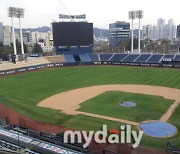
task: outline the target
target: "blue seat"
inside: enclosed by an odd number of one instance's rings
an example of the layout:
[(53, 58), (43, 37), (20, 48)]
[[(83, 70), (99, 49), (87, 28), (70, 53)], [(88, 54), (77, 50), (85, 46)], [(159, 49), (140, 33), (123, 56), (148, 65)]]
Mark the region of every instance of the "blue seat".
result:
[(128, 54), (114, 54), (114, 55), (111, 59), (111, 61), (115, 62), (119, 62), (123, 60)]
[(148, 61), (146, 62), (149, 63), (159, 63), (161, 59), (162, 59), (164, 55), (152, 55)]
[(122, 61), (125, 62), (134, 62), (139, 56), (139, 54), (130, 54)]
[(165, 59), (173, 59), (175, 55), (166, 55), (162, 58)]
[(143, 54), (134, 61), (136, 62), (146, 62), (151, 56), (151, 54)]
[(175, 56), (174, 61), (180, 61), (180, 55), (176, 55), (176, 58)]
[(99, 61), (98, 54), (88, 54), (89, 58), (90, 56), (91, 61), (96, 62), (94, 61)]
[(64, 55), (65, 61), (66, 63), (70, 63), (75, 62), (74, 56), (72, 55)]
[(91, 60), (88, 54), (79, 54), (79, 55), (81, 62), (91, 62)]
[(110, 58), (114, 55), (112, 54), (100, 54), (100, 61), (110, 61)]

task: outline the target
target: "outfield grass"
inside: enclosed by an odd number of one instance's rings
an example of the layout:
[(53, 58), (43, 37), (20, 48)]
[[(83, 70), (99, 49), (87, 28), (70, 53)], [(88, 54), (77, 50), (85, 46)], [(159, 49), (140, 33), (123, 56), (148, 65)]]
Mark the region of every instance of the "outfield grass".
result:
[[(82, 130), (91, 129), (89, 128), (96, 129), (101, 127), (102, 123), (112, 125), (120, 125), (120, 124), (109, 121), (97, 119), (93, 119), (89, 117), (83, 116), (70, 116), (59, 113), (59, 111), (37, 107), (36, 105), (42, 100), (48, 97), (61, 92), (78, 88), (97, 85), (118, 84), (138, 84), (153, 85), (169, 87), (176, 88), (180, 88), (180, 71), (177, 69), (151, 68), (136, 67), (104, 66), (84, 66), (80, 67), (72, 67), (54, 68), (46, 70), (42, 70), (37, 72), (32, 72), (6, 77), (0, 79), (0, 102), (5, 104), (19, 112), (33, 119), (51, 123), (54, 124)], [(161, 148), (164, 146), (163, 140), (156, 139), (144, 136), (144, 140), (143, 145), (149, 146), (153, 146)], [(179, 117), (180, 113), (180, 109), (178, 108), (169, 121), (176, 126), (180, 131), (180, 122)], [(180, 133), (176, 137), (172, 138), (175, 143), (180, 147)]]
[[(128, 120), (132, 121), (139, 122), (150, 120), (159, 120), (161, 117), (167, 110), (174, 101), (172, 100), (167, 100), (162, 97), (147, 95), (138, 94), (123, 92), (111, 91), (113, 92), (106, 92), (83, 103), (81, 105), (80, 111), (92, 113), (102, 115)], [(136, 107), (130, 108), (124, 107), (119, 105), (120, 102), (124, 101), (124, 100), (128, 101), (132, 101), (136, 103)]]

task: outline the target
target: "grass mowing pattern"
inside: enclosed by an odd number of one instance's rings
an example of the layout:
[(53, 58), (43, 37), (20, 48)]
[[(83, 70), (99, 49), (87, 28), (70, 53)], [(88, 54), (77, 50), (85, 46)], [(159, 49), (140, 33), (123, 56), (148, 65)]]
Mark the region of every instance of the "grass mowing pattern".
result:
[[(81, 104), (81, 108), (79, 109), (80, 111), (92, 113), (117, 118), (133, 121), (138, 122), (140, 122), (148, 120), (159, 120), (161, 117), (167, 110), (174, 101), (172, 100), (167, 100), (162, 97), (146, 95), (130, 93), (113, 91), (111, 92), (106, 92)], [(124, 101), (124, 99), (127, 101), (131, 101), (136, 103), (136, 107), (130, 108), (124, 107), (119, 105), (120, 102)]]
[[(51, 123), (53, 124), (60, 125), (72, 128), (84, 130), (90, 128), (95, 129), (99, 128), (104, 124), (108, 124), (113, 127), (117, 125), (118, 128), (120, 124), (106, 120), (96, 119), (84, 116), (70, 116), (59, 113), (59, 111), (37, 107), (36, 106), (37, 103), (46, 98), (55, 94), (65, 91), (89, 86), (113, 84), (136, 84), (153, 85), (169, 87), (176, 88), (180, 88), (180, 71), (177, 69), (151, 68), (135, 67), (112, 66), (81, 66), (83, 67), (54, 68), (46, 70), (42, 70), (38, 72), (31, 72), (8, 77), (0, 78), (0, 102), (5, 104), (19, 112), (33, 119)], [(165, 141), (172, 139), (157, 139), (145, 136), (143, 138), (143, 145), (156, 147), (163, 148), (165, 147)], [(180, 108), (178, 108), (169, 121), (176, 126), (180, 130), (180, 122), (179, 118), (180, 112)], [(180, 147), (180, 133), (176, 137), (172, 138), (173, 143), (177, 143), (176, 145)]]

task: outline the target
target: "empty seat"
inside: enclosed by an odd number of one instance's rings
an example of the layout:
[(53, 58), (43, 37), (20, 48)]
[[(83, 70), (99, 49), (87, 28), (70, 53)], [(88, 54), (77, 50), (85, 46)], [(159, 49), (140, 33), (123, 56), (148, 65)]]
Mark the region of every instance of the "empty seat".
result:
[(176, 58), (175, 56), (174, 61), (180, 61), (180, 55), (176, 55)]
[(99, 61), (98, 54), (88, 54), (92, 62), (93, 61)]
[(152, 55), (151, 58), (146, 62), (151, 63), (159, 63), (160, 61), (163, 57), (163, 55)]
[(173, 59), (174, 57), (174, 55), (166, 55), (162, 58), (165, 59)]
[(112, 58), (111, 57), (111, 61), (118, 62), (122, 61), (125, 57), (127, 57), (128, 54), (114, 54)]
[(134, 61), (136, 62), (146, 62), (151, 56), (151, 54), (143, 54)]
[(64, 55), (65, 61), (65, 62), (69, 63), (67, 62), (71, 63), (76, 61), (75, 60), (73, 55)]
[(112, 54), (100, 54), (100, 61), (109, 61), (112, 56), (114, 55)]
[(123, 61), (124, 62), (134, 62), (139, 56), (139, 54), (131, 54), (127, 56)]
[(91, 62), (91, 60), (88, 54), (81, 54), (79, 55), (81, 62)]

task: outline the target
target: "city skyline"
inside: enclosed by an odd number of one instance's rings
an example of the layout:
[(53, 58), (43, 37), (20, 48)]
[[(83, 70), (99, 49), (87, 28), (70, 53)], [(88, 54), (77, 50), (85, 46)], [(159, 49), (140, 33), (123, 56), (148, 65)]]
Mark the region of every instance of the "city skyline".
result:
[[(174, 0), (174, 3), (168, 4), (164, 4), (164, 1), (162, 0), (157, 1), (153, 0), (149, 3), (142, 0), (133, 1), (129, 0), (122, 2), (115, 0), (105, 2), (101, 1), (89, 0), (85, 1), (81, 0), (71, 1), (73, 0), (60, 0), (65, 6), (68, 10), (66, 10), (60, 2), (59, 0), (49, 1), (43, 1), (41, 0), (37, 1), (33, 0), (29, 1), (15, 0), (11, 0), (3, 1), (5, 0), (0, 0), (1, 2), (0, 11), (1, 9), (1, 21), (6, 25), (10, 25), (10, 20), (7, 15), (7, 8), (10, 6), (14, 6), (18, 7), (25, 8), (25, 19), (22, 20), (24, 28), (46, 26), (50, 26), (50, 23), (54, 20), (59, 22), (58, 15), (60, 13), (68, 14), (68, 11), (71, 13), (72, 14), (83, 14), (83, 13), (87, 14), (87, 20), (94, 23), (94, 27), (103, 28), (108, 29), (110, 23), (114, 23), (116, 21), (130, 21), (128, 18), (128, 11), (141, 9), (144, 10), (144, 18), (142, 21), (142, 25), (152, 24), (156, 24), (157, 18), (162, 18), (166, 20), (170, 19), (174, 19), (175, 25), (180, 24), (180, 20), (177, 15), (178, 5), (173, 5), (179, 0)], [(15, 20), (15, 27), (18, 27), (18, 21)], [(162, 6), (160, 10), (160, 6)], [(123, 5), (123, 7), (120, 6)]]

